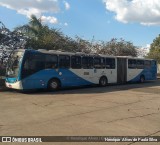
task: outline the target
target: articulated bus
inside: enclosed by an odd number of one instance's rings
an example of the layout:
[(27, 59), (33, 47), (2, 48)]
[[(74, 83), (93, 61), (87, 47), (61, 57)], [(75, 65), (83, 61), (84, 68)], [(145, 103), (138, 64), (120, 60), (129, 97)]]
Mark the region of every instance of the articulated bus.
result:
[(118, 57), (102, 55), (92, 54), (86, 54), (78, 52), (76, 53), (65, 52), (50, 50), (40, 50), (21, 49), (13, 51), (11, 54), (9, 59), (7, 68), (6, 72), (6, 87), (20, 90), (39, 89), (44, 89), (55, 90), (66, 87), (78, 86), (91, 85), (97, 84), (103, 87), (111, 83), (123, 84), (129, 82), (143, 82), (147, 80), (156, 80), (157, 76), (157, 65), (155, 60), (150, 59), (146, 59), (131, 57)]

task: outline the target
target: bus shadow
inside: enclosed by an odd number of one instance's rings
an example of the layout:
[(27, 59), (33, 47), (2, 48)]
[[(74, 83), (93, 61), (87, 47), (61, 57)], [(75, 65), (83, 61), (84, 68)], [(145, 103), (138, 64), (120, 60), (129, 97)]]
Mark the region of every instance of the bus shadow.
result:
[(137, 90), (142, 89), (143, 91), (143, 88), (146, 90), (145, 88), (152, 87), (160, 86), (160, 80), (156, 80), (158, 81), (150, 81), (143, 83), (131, 83), (116, 85), (118, 84), (112, 84), (105, 87), (93, 86), (88, 86), (76, 87), (60, 89), (61, 90), (50, 92), (52, 91), (44, 90), (45, 89), (38, 90), (34, 90), (23, 92), (22, 93), (30, 95), (38, 95), (36, 96), (45, 95), (50, 95), (67, 94), (82, 94), (105, 93), (109, 92), (122, 91), (134, 89), (139, 89)]

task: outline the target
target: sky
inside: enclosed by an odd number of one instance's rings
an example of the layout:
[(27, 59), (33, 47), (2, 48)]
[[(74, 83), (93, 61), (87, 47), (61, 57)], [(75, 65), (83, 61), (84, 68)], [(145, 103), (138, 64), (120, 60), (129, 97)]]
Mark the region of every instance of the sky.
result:
[(46, 24), (53, 28), (59, 29), (63, 34), (73, 38), (77, 36), (90, 41), (94, 38), (94, 40), (99, 41), (109, 41), (113, 38), (122, 38), (133, 43), (135, 46), (142, 47), (148, 47), (159, 34), (160, 30), (160, 0), (0, 0), (0, 21), (4, 23), (6, 27), (12, 30), (17, 26), (20, 26), (28, 23), (31, 15), (33, 14), (42, 20), (43, 24)]

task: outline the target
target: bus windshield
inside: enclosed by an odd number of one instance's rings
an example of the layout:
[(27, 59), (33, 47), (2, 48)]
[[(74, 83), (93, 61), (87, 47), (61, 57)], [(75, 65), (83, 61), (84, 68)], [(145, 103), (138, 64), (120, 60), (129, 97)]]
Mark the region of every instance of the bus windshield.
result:
[(23, 52), (20, 52), (16, 51), (18, 52), (13, 52), (10, 57), (8, 61), (7, 69), (6, 74), (7, 72), (7, 77), (18, 77), (19, 70), (20, 66), (19, 68), (19, 64), (21, 61), (21, 57), (22, 59)]

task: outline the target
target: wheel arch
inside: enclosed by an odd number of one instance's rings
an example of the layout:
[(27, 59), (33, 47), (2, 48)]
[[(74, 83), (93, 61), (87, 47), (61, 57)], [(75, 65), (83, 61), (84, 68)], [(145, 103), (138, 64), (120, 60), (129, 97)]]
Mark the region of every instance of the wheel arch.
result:
[(145, 76), (146, 75), (142, 74), (140, 76), (141, 79), (143, 77), (145, 80)]
[(108, 79), (106, 75), (102, 75), (99, 79), (100, 80), (102, 78), (106, 78), (107, 79), (107, 83), (108, 83)]
[[(144, 74), (141, 74), (139, 79), (142, 84), (146, 79)], [(142, 77), (144, 79), (142, 83)]]

